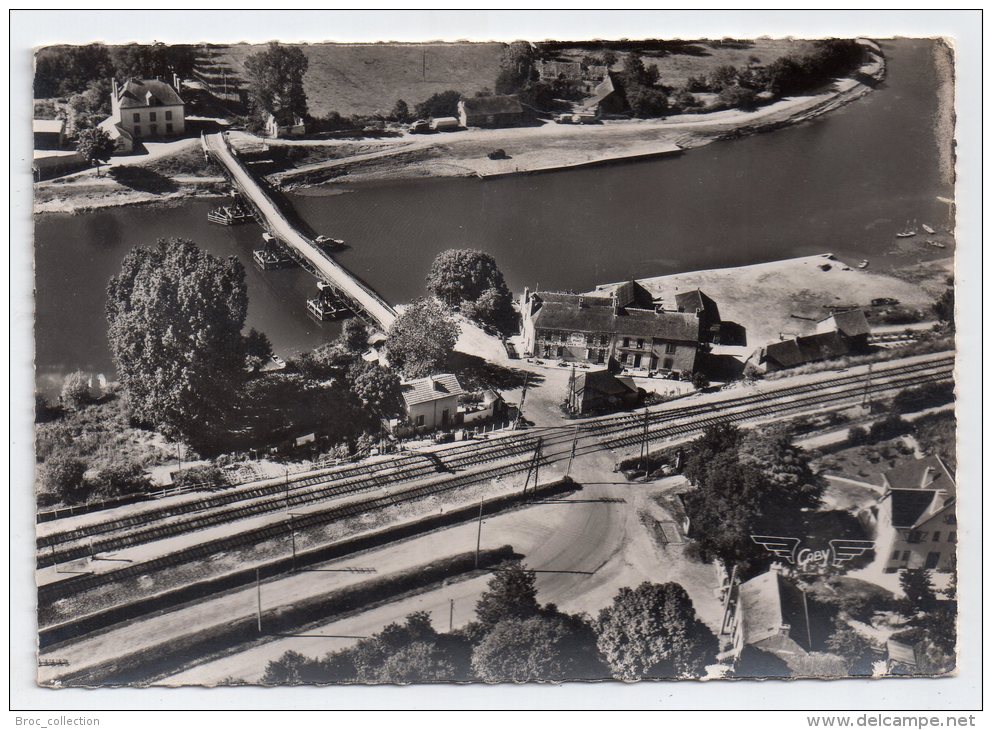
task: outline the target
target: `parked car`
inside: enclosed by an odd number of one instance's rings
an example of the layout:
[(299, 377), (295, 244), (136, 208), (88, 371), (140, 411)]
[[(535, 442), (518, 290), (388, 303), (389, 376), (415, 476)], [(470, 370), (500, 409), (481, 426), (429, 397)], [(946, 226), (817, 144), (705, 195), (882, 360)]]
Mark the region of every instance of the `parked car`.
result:
[(432, 132), (430, 122), (423, 120), (416, 120), (409, 126), (408, 131), (412, 134), (423, 134)]
[(435, 434), (433, 439), (436, 444), (440, 444), (449, 443), (454, 441), (454, 435), (450, 432), (439, 432)]
[(487, 155), (490, 160), (502, 160), (509, 159), (509, 157), (503, 148), (494, 150)]

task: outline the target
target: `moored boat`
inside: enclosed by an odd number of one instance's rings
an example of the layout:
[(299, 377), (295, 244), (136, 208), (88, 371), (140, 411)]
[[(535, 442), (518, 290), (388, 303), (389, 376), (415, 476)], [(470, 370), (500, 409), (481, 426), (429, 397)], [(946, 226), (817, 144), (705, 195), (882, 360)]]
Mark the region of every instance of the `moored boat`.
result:
[(931, 235), (935, 234), (935, 229), (926, 224), (922, 224), (921, 226), (922, 228), (926, 233)]
[(930, 246), (941, 249), (946, 248), (945, 244), (941, 242), (934, 240), (927, 240), (926, 243)]
[(868, 267), (869, 266), (869, 262), (866, 258), (858, 264), (857, 268), (860, 269), (864, 269)]

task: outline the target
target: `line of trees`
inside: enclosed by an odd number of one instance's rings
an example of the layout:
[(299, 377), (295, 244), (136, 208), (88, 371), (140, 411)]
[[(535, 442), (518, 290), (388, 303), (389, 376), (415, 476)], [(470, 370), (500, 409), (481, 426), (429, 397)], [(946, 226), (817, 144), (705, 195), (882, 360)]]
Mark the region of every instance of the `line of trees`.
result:
[(64, 97), (84, 92), (96, 82), (105, 82), (112, 77), (122, 81), (130, 77), (141, 78), (162, 78), (170, 80), (173, 73), (185, 78), (192, 73), (196, 58), (195, 49), (191, 45), (133, 44), (112, 47), (101, 44), (74, 46), (60, 45), (43, 48), (35, 54), (34, 98)]
[(584, 680), (614, 678), (628, 680), (701, 677), (716, 658), (718, 643), (712, 632), (699, 620), (685, 590), (675, 583), (655, 584), (644, 582), (635, 589), (623, 588), (597, 617), (564, 613), (554, 605), (538, 603), (534, 572), (517, 563), (497, 571), (476, 604), (474, 621), (456, 631), (441, 633), (432, 626), (429, 614), (419, 611), (348, 648), (315, 660), (291, 651), (268, 663), (262, 681), (267, 684), (394, 683), (457, 681), (510, 682)]

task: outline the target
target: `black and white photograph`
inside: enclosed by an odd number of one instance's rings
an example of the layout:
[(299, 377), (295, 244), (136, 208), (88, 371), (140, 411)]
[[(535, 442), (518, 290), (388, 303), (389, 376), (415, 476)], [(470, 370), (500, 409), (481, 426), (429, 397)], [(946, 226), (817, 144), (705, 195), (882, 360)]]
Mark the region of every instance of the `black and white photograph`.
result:
[(582, 33), (512, 38), (337, 41), (333, 13), (306, 35), (245, 42), (205, 15), (196, 41), (170, 42), (150, 24), (134, 28), (132, 43), (58, 38), (33, 48), (32, 238), (9, 241), (33, 262), (33, 514), (37, 625), (36, 685), (56, 695), (65, 688), (595, 684), (704, 682), (709, 693), (758, 680), (942, 681), (959, 675), (961, 641), (976, 642), (980, 624), (959, 614), (958, 551), (978, 551), (982, 535), (958, 527), (959, 516), (980, 506), (980, 474), (958, 477), (958, 411), (960, 376), (956, 254), (981, 240), (959, 236), (955, 39), (939, 35), (778, 33), (668, 35), (660, 23), (608, 37), (591, 21)]

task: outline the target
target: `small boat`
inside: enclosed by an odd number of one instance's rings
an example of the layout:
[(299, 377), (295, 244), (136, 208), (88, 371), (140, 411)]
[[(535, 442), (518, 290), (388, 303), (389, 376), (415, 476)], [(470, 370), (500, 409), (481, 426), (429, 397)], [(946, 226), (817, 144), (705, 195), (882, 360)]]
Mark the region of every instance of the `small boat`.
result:
[(922, 224), (921, 226), (922, 228), (926, 233), (931, 235), (935, 234), (935, 229), (926, 224)]
[(286, 368), (286, 362), (282, 358), (277, 355), (271, 355), (271, 361), (275, 369), (281, 370)]
[(936, 248), (942, 249), (946, 248), (945, 244), (941, 242), (933, 240), (926, 240), (926, 244)]
[(251, 214), (239, 205), (236, 204), (232, 206), (226, 206), (215, 209), (208, 212), (208, 221), (210, 222), (228, 226), (246, 222), (252, 218)]
[(905, 238), (912, 237), (918, 234), (916, 228), (910, 225), (908, 220), (906, 226), (904, 230), (896, 233), (896, 237), (901, 238)]
[(868, 267), (869, 266), (869, 262), (866, 258), (858, 264), (857, 268), (860, 269), (864, 269)]
[(315, 244), (330, 248), (337, 249), (343, 248), (345, 245), (345, 240), (333, 238), (319, 234), (314, 240)]

